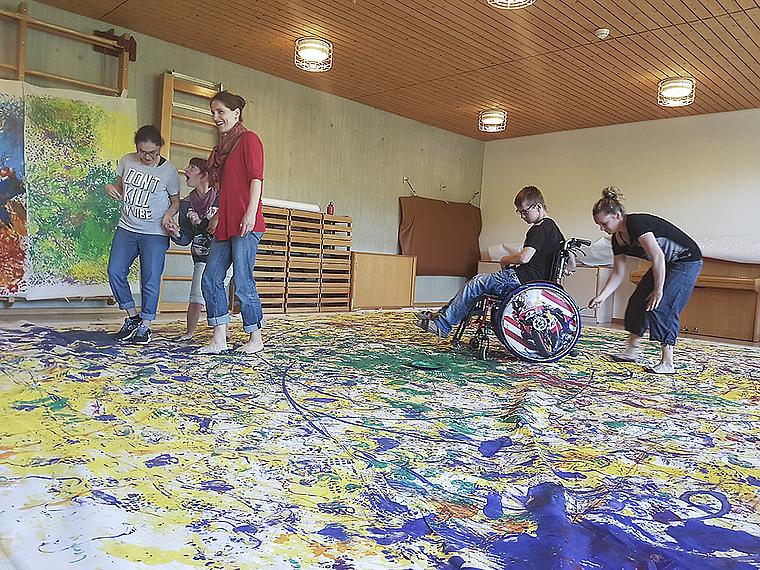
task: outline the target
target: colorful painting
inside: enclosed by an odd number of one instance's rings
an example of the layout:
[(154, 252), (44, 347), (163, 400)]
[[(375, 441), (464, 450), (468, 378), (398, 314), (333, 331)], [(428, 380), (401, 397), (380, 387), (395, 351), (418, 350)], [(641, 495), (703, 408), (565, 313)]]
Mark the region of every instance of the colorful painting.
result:
[[(577, 346), (580, 354), (549, 364), (528, 364), (499, 353), (490, 361), (475, 360), (470, 350), (457, 350), (414, 328), (410, 312), (378, 313), (271, 318), (263, 332), (267, 348), (258, 355), (203, 356), (172, 340), (184, 330), (183, 324), (156, 326), (155, 342), (143, 347), (112, 342), (110, 329), (25, 327), (0, 331), (0, 544), (16, 570), (45, 568), (355, 570), (555, 570), (752, 570), (760, 566), (760, 391), (760, 353), (757, 349), (686, 340), (679, 342), (675, 376), (644, 374), (640, 365), (610, 362), (604, 352), (619, 349), (626, 336), (616, 331), (585, 329)], [(657, 358), (660, 346), (644, 342), (646, 358)], [(207, 329), (197, 343), (211, 338)]]
[(27, 256), (27, 246), (26, 241), (27, 229), (26, 198), (24, 180), (24, 157), (23, 136), (24, 112), (22, 83), (14, 81), (0, 80), (0, 296), (25, 296), (26, 286), (24, 279)]
[(45, 89), (24, 85), (25, 116), (25, 149), (29, 223), (29, 266), (27, 276), (27, 299), (80, 297), (110, 295), (107, 276), (107, 264), (111, 242), (120, 213), (120, 204), (107, 196), (104, 190), (105, 183), (116, 181), (115, 168), (122, 155), (133, 151), (133, 136), (136, 129), (136, 100), (94, 95), (55, 89)]

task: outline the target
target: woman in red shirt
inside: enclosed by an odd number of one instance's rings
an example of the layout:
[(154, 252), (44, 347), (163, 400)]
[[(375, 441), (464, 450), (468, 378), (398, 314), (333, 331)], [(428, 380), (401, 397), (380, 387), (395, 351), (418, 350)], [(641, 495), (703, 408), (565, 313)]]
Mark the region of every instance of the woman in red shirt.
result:
[(221, 135), (220, 141), (213, 150), (208, 162), (211, 173), (211, 185), (219, 190), (219, 210), (210, 223), (208, 231), (214, 235), (202, 281), (202, 288), (209, 324), (214, 327), (214, 335), (210, 343), (199, 350), (203, 353), (220, 353), (227, 350), (227, 325), (230, 321), (224, 279), (229, 267), (233, 266), (236, 296), (240, 299), (244, 329), (251, 337), (236, 350), (247, 353), (254, 353), (264, 348), (260, 331), (264, 323), (262, 309), (253, 274), (257, 248), (265, 229), (261, 205), (263, 177), (263, 146), (258, 136), (245, 128), (242, 122), (242, 112), (246, 102), (242, 97), (222, 90), (212, 98), (210, 105), (213, 119)]

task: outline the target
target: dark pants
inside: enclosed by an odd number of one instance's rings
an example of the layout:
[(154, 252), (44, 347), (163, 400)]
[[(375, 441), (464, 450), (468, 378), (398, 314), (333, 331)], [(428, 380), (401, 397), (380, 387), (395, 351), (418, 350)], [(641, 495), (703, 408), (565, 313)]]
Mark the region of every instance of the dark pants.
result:
[(679, 316), (689, 299), (702, 267), (702, 260), (687, 262), (673, 262), (666, 264), (666, 273), (662, 299), (656, 309), (652, 311), (646, 311), (648, 297), (654, 289), (653, 273), (651, 268), (646, 272), (629, 300), (625, 315), (625, 329), (629, 332), (640, 337), (649, 329), (650, 333), (650, 339), (666, 345), (675, 345), (679, 330)]

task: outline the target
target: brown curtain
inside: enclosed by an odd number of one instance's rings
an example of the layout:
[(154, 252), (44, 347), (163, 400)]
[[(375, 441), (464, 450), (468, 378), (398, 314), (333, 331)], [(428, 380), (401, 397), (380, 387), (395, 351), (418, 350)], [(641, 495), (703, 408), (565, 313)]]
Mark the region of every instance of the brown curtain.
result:
[(478, 261), (480, 256), (479, 243), (479, 236), (482, 226), (480, 209), (468, 203), (449, 202), (413, 196), (414, 197), (400, 197), (401, 212), (402, 216), (399, 230), (399, 242), (403, 255), (417, 255), (417, 275), (464, 276), (469, 278), (476, 274)]

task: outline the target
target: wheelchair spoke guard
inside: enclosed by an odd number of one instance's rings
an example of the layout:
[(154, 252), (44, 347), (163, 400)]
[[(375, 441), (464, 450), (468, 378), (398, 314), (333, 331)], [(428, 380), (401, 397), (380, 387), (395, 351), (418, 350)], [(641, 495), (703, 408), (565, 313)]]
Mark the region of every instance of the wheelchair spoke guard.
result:
[(494, 327), (496, 335), (512, 354), (522, 360), (537, 362), (552, 362), (560, 359), (573, 349), (581, 333), (581, 317), (579, 309), (571, 297), (560, 287), (551, 283), (532, 283), (521, 286), (513, 291), (504, 301), (496, 316)]

